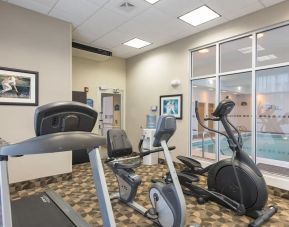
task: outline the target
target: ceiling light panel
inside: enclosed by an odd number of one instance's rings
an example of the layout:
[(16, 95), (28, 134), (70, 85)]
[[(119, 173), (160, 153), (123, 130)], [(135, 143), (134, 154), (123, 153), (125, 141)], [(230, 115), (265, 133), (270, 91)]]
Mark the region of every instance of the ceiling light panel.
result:
[(144, 0), (147, 2), (151, 4), (154, 4), (160, 0)]
[(277, 59), (277, 56), (273, 54), (269, 54), (271, 55), (266, 55), (258, 57), (257, 56), (257, 61), (260, 62), (271, 60)]
[(135, 38), (123, 44), (125, 45), (136, 48), (140, 49), (141, 48), (149, 45), (152, 44), (148, 42), (137, 38)]
[(197, 26), (204, 23), (217, 18), (221, 16), (206, 6), (202, 6), (198, 8), (178, 18), (194, 26)]

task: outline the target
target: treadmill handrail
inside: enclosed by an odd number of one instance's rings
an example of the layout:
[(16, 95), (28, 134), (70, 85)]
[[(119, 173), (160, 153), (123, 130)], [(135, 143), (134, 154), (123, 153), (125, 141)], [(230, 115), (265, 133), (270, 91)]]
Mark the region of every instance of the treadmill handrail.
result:
[(45, 135), (32, 138), (18, 143), (6, 145), (0, 148), (0, 156), (17, 156), (37, 154), (52, 153), (67, 151), (74, 150), (87, 149), (85, 150), (90, 151), (95, 148), (106, 144), (106, 138), (102, 136), (99, 136), (90, 132), (76, 131), (71, 132), (62, 132), (50, 134)]

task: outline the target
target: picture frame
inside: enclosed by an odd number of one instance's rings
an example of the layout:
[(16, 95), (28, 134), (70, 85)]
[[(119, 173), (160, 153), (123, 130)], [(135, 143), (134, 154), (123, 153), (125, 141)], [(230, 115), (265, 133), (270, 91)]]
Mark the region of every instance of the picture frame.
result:
[(18, 69), (2, 67), (0, 67), (0, 105), (17, 105), (34, 106), (38, 106), (38, 91), (39, 83), (38, 78), (39, 74), (38, 72)]
[(160, 115), (168, 115), (168, 114), (172, 115), (176, 117), (176, 119), (182, 119), (182, 94), (176, 94), (174, 95), (166, 95), (160, 96)]

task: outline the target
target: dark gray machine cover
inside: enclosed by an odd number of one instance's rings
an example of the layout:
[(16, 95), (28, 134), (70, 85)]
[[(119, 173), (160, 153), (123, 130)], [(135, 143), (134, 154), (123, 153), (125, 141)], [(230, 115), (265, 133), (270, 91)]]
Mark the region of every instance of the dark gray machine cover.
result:
[(156, 129), (155, 135), (155, 139), (153, 143), (154, 148), (155, 147), (157, 147), (161, 146), (161, 141), (165, 140), (167, 143), (172, 136), (176, 130), (176, 119), (174, 116), (170, 115), (163, 115), (159, 117)]
[(56, 102), (41, 106), (36, 109), (34, 122), (35, 132), (37, 136), (53, 133), (59, 132), (76, 131), (84, 131), (91, 132), (95, 124), (98, 115), (96, 111), (87, 105), (78, 102), (70, 101), (65, 102)]
[(132, 154), (133, 150), (132, 145), (129, 140), (127, 136), (125, 131), (121, 129), (112, 129), (107, 132), (107, 141), (108, 157), (110, 158), (114, 158), (126, 156)]

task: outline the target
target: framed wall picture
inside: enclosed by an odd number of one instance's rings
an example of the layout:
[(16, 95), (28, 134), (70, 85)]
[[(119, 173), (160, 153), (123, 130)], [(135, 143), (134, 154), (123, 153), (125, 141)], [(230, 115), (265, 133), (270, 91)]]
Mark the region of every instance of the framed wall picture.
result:
[(38, 106), (38, 72), (29, 71), (9, 68), (0, 67), (0, 105), (21, 105)]
[(175, 119), (182, 119), (182, 94), (177, 94), (175, 95), (170, 95), (160, 96), (160, 115), (166, 115), (168, 114), (173, 115), (177, 118)]

